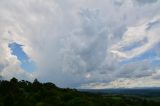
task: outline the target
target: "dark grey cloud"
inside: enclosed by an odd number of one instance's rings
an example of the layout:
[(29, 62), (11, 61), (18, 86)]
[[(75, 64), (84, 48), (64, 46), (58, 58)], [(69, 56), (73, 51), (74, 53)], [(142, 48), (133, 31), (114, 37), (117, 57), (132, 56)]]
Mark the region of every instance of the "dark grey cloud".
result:
[(6, 67), (4, 65), (0, 64), (0, 70), (2, 70)]
[(138, 3), (143, 5), (144, 4), (156, 3), (158, 0), (136, 0)]
[(120, 68), (118, 73), (116, 73), (117, 78), (118, 77), (125, 78), (140, 78), (149, 76), (156, 72), (154, 68), (151, 66), (150, 61), (144, 60), (146, 61), (139, 61), (131, 63), (126, 64), (124, 65)]

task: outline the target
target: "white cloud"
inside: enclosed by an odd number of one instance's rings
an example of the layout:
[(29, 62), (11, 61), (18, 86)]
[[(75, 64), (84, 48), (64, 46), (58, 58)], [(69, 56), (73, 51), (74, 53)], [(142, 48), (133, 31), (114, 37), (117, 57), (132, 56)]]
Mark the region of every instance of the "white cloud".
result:
[[(150, 62), (151, 68), (145, 66), (139, 66), (142, 61), (138, 64), (134, 63), (130, 66), (141, 67), (133, 69), (133, 76), (130, 74), (125, 65), (119, 66), (120, 62), (124, 60), (136, 57), (148, 51), (153, 47), (158, 45), (159, 41), (159, 17), (159, 13), (160, 5), (158, 1), (153, 3), (150, 5), (142, 0), (139, 4), (132, 0), (116, 0), (112, 1), (108, 0), (103, 0), (100, 2), (96, 0), (66, 0), (68, 1), (60, 0), (29, 0), (25, 1), (15, 0), (2, 0), (0, 4), (0, 35), (0, 44), (2, 49), (0, 51), (0, 67), (3, 77), (9, 77), (14, 76), (21, 77), (25, 76), (29, 78), (32, 77), (37, 77), (41, 80), (46, 81), (51, 81), (61, 86), (78, 87), (84, 84), (93, 83), (97, 82), (102, 83), (106, 82), (111, 83), (121, 78), (126, 77), (125, 74), (121, 76), (118, 74), (123, 73), (127, 73), (128, 79), (130, 81), (129, 77), (132, 76), (133, 79), (138, 77), (140, 80), (145, 81), (141, 79), (142, 75), (147, 82), (149, 76), (152, 76), (153, 68)], [(30, 59), (34, 61), (37, 66), (37, 70), (32, 73), (25, 72), (20, 66), (20, 61), (18, 61), (16, 57), (12, 55), (8, 45), (11, 42), (16, 42), (24, 45), (23, 49)], [(134, 86), (137, 86), (136, 81), (132, 81)], [(111, 87), (114, 86), (114, 84), (110, 84)], [(142, 69), (142, 73), (138, 70)], [(128, 62), (128, 68), (130, 65)], [(123, 84), (125, 86), (129, 86), (124, 84)], [(142, 68), (146, 67), (146, 69)]]
[(108, 83), (98, 83), (100, 82), (96, 83), (97, 82), (93, 83), (84, 84), (79, 88), (84, 88), (88, 89), (92, 88), (93, 89), (98, 89), (113, 88), (129, 88), (140, 87), (138, 88), (145, 87), (159, 87), (160, 83), (159, 80), (151, 79), (153, 78), (147, 77), (148, 78), (142, 77), (144, 78), (136, 78), (138, 79), (132, 78), (120, 78)]
[(27, 79), (31, 80), (32, 79), (32, 75), (24, 71), (20, 66), (20, 61), (18, 61), (17, 57), (11, 54), (11, 50), (8, 47), (9, 42), (10, 44), (10, 36), (6, 34), (5, 34), (1, 36), (1, 44), (0, 46), (1, 50), (0, 55), (1, 53), (0, 60), (0, 75), (5, 79), (9, 79), (13, 77), (16, 77), (20, 79)]
[[(159, 31), (159, 27), (157, 27), (152, 29), (152, 28), (153, 26), (154, 28), (154, 25), (152, 26), (151, 25), (151, 23), (153, 23), (159, 21), (159, 19), (157, 20), (150, 21), (144, 24), (134, 27), (129, 27), (127, 31), (124, 34), (121, 41), (113, 46), (111, 50), (111, 52), (116, 54), (121, 57), (130, 58), (132, 58), (143, 53), (147, 51), (156, 45), (157, 45), (158, 42), (160, 42)], [(151, 26), (151, 28), (151, 29), (147, 30), (150, 26)]]

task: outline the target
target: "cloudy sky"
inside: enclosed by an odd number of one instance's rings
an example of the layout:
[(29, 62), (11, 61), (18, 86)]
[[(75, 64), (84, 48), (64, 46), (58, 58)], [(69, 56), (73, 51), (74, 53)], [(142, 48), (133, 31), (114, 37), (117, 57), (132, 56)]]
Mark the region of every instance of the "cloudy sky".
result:
[(0, 71), (1, 79), (9, 79), (13, 77), (32, 81), (35, 77), (44, 82), (50, 81), (61, 87), (88, 88), (111, 88), (128, 87), (126, 88), (135, 87), (155, 87), (160, 86), (160, 10), (160, 0), (1, 0), (0, 3)]

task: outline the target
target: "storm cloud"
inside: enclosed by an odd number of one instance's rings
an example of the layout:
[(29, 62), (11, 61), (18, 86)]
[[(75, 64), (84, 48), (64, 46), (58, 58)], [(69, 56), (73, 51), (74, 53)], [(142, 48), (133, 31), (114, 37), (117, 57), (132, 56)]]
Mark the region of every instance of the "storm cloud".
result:
[[(24, 79), (32, 80), (37, 77), (41, 81), (51, 81), (61, 87), (92, 88), (117, 87), (126, 87), (149, 86), (159, 86), (158, 79), (155, 74), (159, 72), (159, 65), (157, 65), (160, 60), (160, 52), (159, 54), (160, 46), (160, 39), (159, 35), (160, 31), (160, 14), (158, 10), (160, 9), (160, 0), (103, 0), (99, 1), (95, 0), (39, 0), (28, 0), (24, 1), (18, 0), (2, 0), (0, 3), (0, 67), (0, 73), (5, 79), (9, 79), (12, 77), (16, 77), (20, 79)], [(9, 47), (9, 44), (14, 42), (23, 46), (22, 49), (30, 60), (34, 62), (37, 68), (31, 72), (27, 71), (21, 67), (22, 62), (14, 55), (13, 56), (12, 51)]]

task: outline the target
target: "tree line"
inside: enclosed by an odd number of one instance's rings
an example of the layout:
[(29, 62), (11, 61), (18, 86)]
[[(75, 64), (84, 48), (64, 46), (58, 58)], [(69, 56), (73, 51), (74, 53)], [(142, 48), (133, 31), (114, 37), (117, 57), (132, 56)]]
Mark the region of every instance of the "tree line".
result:
[(75, 89), (64, 88), (60, 88), (58, 87), (54, 84), (50, 82), (44, 83), (39, 82), (36, 78), (33, 82), (31, 82), (24, 80), (19, 81), (15, 78), (13, 78), (9, 81), (5, 80), (0, 80), (0, 106), (160, 106), (160, 101), (149, 100), (139, 97), (134, 97), (119, 95), (105, 95), (80, 92)]

